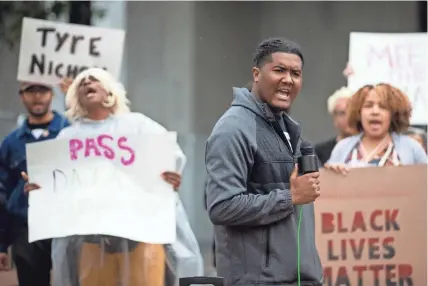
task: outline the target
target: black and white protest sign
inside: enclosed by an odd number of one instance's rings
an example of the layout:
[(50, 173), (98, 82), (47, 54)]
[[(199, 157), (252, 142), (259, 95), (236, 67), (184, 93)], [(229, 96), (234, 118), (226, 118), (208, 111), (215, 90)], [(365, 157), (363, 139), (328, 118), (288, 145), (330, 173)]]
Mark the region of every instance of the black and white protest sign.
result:
[(355, 73), (348, 80), (348, 87), (355, 91), (367, 84), (388, 83), (400, 89), (408, 96), (412, 106), (412, 111), (411, 124), (418, 125), (427, 125), (428, 95), (428, 69), (427, 65), (428, 55), (427, 49), (428, 41), (428, 33), (369, 33), (351, 32), (350, 38), (349, 61)]
[(103, 28), (80, 25), (55, 22), (29, 18), (24, 18), (23, 23), (21, 39), (18, 72), (18, 80), (22, 81), (37, 82), (49, 84), (56, 84), (64, 77), (74, 77), (80, 72), (91, 67), (98, 67), (106, 69), (115, 77), (119, 77), (122, 59), (125, 34), (124, 30)]

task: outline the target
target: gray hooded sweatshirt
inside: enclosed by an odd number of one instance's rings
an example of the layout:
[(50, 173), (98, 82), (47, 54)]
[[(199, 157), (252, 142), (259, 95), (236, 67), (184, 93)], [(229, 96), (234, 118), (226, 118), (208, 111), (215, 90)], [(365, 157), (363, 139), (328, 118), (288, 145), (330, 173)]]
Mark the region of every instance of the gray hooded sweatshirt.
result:
[[(298, 212), (301, 207), (292, 205), (289, 180), (297, 158), (300, 154), (300, 126), (287, 115), (283, 115), (284, 126), (289, 134), (290, 147), (286, 137), (275, 131), (280, 126), (270, 108), (261, 102), (245, 88), (234, 88), (234, 100), (231, 106), (216, 124), (207, 142), (205, 155), (207, 174), (206, 197), (209, 216), (215, 227), (216, 251), (216, 258), (218, 275), (224, 277), (228, 286), (297, 285), (297, 246)], [(301, 254), (300, 264), (301, 286), (315, 286), (322, 285), (322, 268), (315, 244), (314, 208), (312, 203), (303, 206), (303, 218), (301, 224), (300, 242)]]

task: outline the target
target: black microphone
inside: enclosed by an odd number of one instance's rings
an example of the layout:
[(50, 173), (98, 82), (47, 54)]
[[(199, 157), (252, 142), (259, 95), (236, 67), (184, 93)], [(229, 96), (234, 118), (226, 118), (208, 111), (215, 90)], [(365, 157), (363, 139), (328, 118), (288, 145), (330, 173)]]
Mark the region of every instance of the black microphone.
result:
[(298, 159), (298, 170), (300, 175), (303, 175), (309, 173), (318, 172), (319, 168), (318, 162), (318, 158), (315, 154), (314, 148), (313, 147), (311, 143), (307, 141), (302, 141), (302, 142), (300, 147), (301, 155)]

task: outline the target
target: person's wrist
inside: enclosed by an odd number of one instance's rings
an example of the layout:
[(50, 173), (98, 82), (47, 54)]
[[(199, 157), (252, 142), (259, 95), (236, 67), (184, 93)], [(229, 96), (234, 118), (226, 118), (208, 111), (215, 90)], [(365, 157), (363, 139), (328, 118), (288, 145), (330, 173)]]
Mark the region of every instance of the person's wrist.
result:
[(295, 205), (296, 204), (296, 200), (294, 194), (293, 196), (294, 192), (293, 189), (290, 189), (290, 196), (292, 205)]

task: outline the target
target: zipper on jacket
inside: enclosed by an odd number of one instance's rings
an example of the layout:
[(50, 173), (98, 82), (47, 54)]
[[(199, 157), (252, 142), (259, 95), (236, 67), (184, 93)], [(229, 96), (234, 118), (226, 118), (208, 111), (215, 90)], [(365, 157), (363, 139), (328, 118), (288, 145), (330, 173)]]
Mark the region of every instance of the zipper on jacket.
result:
[[(281, 152), (282, 151), (281, 142), (280, 144), (281, 140), (286, 146), (286, 148), (285, 149), (289, 151), (292, 156), (294, 156), (294, 153), (291, 146), (291, 141), (288, 140), (285, 136), (284, 132), (277, 122), (271, 123), (273, 122), (269, 122), (272, 130), (273, 130), (276, 135), (277, 141), (280, 147)], [(279, 130), (277, 132), (277, 130), (274, 125), (275, 124)]]
[(268, 226), (266, 229), (266, 236), (265, 253), (265, 267), (269, 267), (270, 257), (270, 229)]
[(274, 126), (273, 126), (272, 122), (269, 122), (270, 125), (272, 130), (275, 133), (275, 137), (277, 140), (278, 145), (280, 149), (280, 151), (282, 151), (282, 147), (281, 142), (282, 140), (275, 130)]

